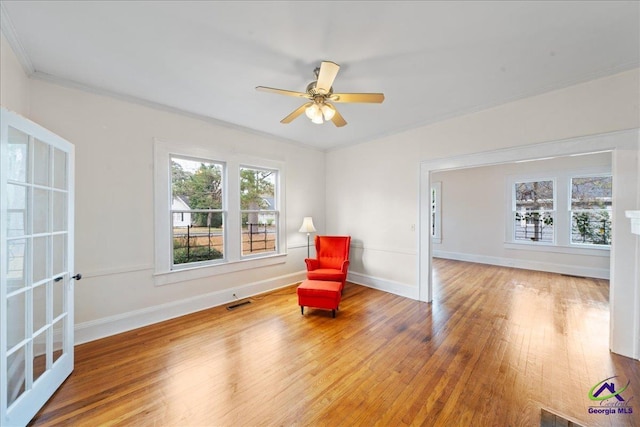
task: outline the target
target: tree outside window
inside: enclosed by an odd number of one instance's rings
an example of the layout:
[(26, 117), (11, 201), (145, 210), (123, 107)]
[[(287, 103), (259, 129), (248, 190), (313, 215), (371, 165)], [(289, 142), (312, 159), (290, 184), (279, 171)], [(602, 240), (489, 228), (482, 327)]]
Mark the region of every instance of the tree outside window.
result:
[(590, 245), (611, 245), (611, 220), (612, 198), (612, 179), (611, 175), (599, 176), (573, 177), (571, 181), (571, 217), (572, 221), (571, 238), (571, 243)]
[(514, 190), (514, 218), (515, 222), (514, 233), (514, 240), (519, 241), (526, 241), (554, 243), (554, 182), (551, 180), (542, 180), (540, 181), (516, 182)]
[(223, 180), (223, 164), (202, 160), (195, 160), (176, 157), (171, 157), (172, 227), (172, 246), (173, 265), (216, 260), (224, 258), (224, 237)]
[(278, 220), (279, 215), (276, 188), (278, 172), (275, 170), (240, 167), (240, 212), (241, 218), (242, 252), (243, 256), (251, 255), (255, 253), (277, 252)]

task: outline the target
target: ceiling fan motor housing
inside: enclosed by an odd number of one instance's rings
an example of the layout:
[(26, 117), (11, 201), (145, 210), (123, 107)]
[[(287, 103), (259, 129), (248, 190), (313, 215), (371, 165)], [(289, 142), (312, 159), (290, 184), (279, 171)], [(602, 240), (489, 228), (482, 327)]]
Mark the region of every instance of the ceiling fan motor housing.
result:
[(306, 92), (310, 95), (316, 97), (314, 96), (320, 95), (325, 96), (329, 96), (334, 93), (333, 92), (333, 88), (331, 87), (327, 93), (324, 93), (324, 91), (319, 91), (316, 89), (316, 85), (317, 81), (313, 81), (315, 82), (312, 82), (307, 85)]

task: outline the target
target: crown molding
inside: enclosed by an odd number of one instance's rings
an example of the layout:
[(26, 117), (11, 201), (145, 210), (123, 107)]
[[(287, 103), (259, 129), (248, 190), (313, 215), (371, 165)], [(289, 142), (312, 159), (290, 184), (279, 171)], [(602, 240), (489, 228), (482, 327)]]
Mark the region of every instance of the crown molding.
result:
[(33, 75), (35, 71), (33, 64), (19, 40), (14, 27), (10, 20), (4, 3), (0, 3), (0, 31), (6, 38), (8, 42), (25, 72), (29, 77)]
[(64, 87), (77, 90), (99, 96), (103, 96), (133, 104), (190, 118), (210, 123), (219, 126), (251, 134), (277, 142), (292, 145), (297, 147), (320, 152), (325, 152), (323, 149), (291, 139), (282, 137), (253, 129), (240, 125), (189, 111), (153, 101), (88, 84), (83, 83), (39, 71), (34, 71), (30, 76), (31, 78), (43, 81)]

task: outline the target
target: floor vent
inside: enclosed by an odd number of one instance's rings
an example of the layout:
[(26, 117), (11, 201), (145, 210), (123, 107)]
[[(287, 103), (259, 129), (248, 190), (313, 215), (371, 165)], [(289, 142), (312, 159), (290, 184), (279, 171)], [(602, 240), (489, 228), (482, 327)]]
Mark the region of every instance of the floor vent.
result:
[(541, 408), (541, 418), (540, 427), (554, 427), (558, 426), (569, 427), (584, 427), (574, 421), (566, 419), (556, 414), (551, 412)]
[(245, 301), (239, 302), (235, 304), (227, 306), (227, 310), (232, 310), (237, 308), (251, 303), (251, 301), (247, 300)]

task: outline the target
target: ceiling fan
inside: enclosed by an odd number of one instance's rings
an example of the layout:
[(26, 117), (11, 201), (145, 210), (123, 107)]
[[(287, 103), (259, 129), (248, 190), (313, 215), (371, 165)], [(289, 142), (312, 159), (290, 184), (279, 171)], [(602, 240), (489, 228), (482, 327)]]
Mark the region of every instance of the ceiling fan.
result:
[(304, 112), (310, 118), (313, 123), (321, 124), (325, 121), (331, 120), (336, 127), (341, 127), (347, 124), (343, 117), (329, 101), (337, 103), (382, 103), (385, 96), (381, 93), (334, 93), (332, 86), (340, 67), (338, 64), (328, 61), (323, 61), (320, 66), (313, 71), (317, 80), (308, 84), (305, 93), (261, 86), (257, 86), (255, 90), (309, 99), (309, 101), (298, 108), (281, 120), (281, 123), (288, 124)]

